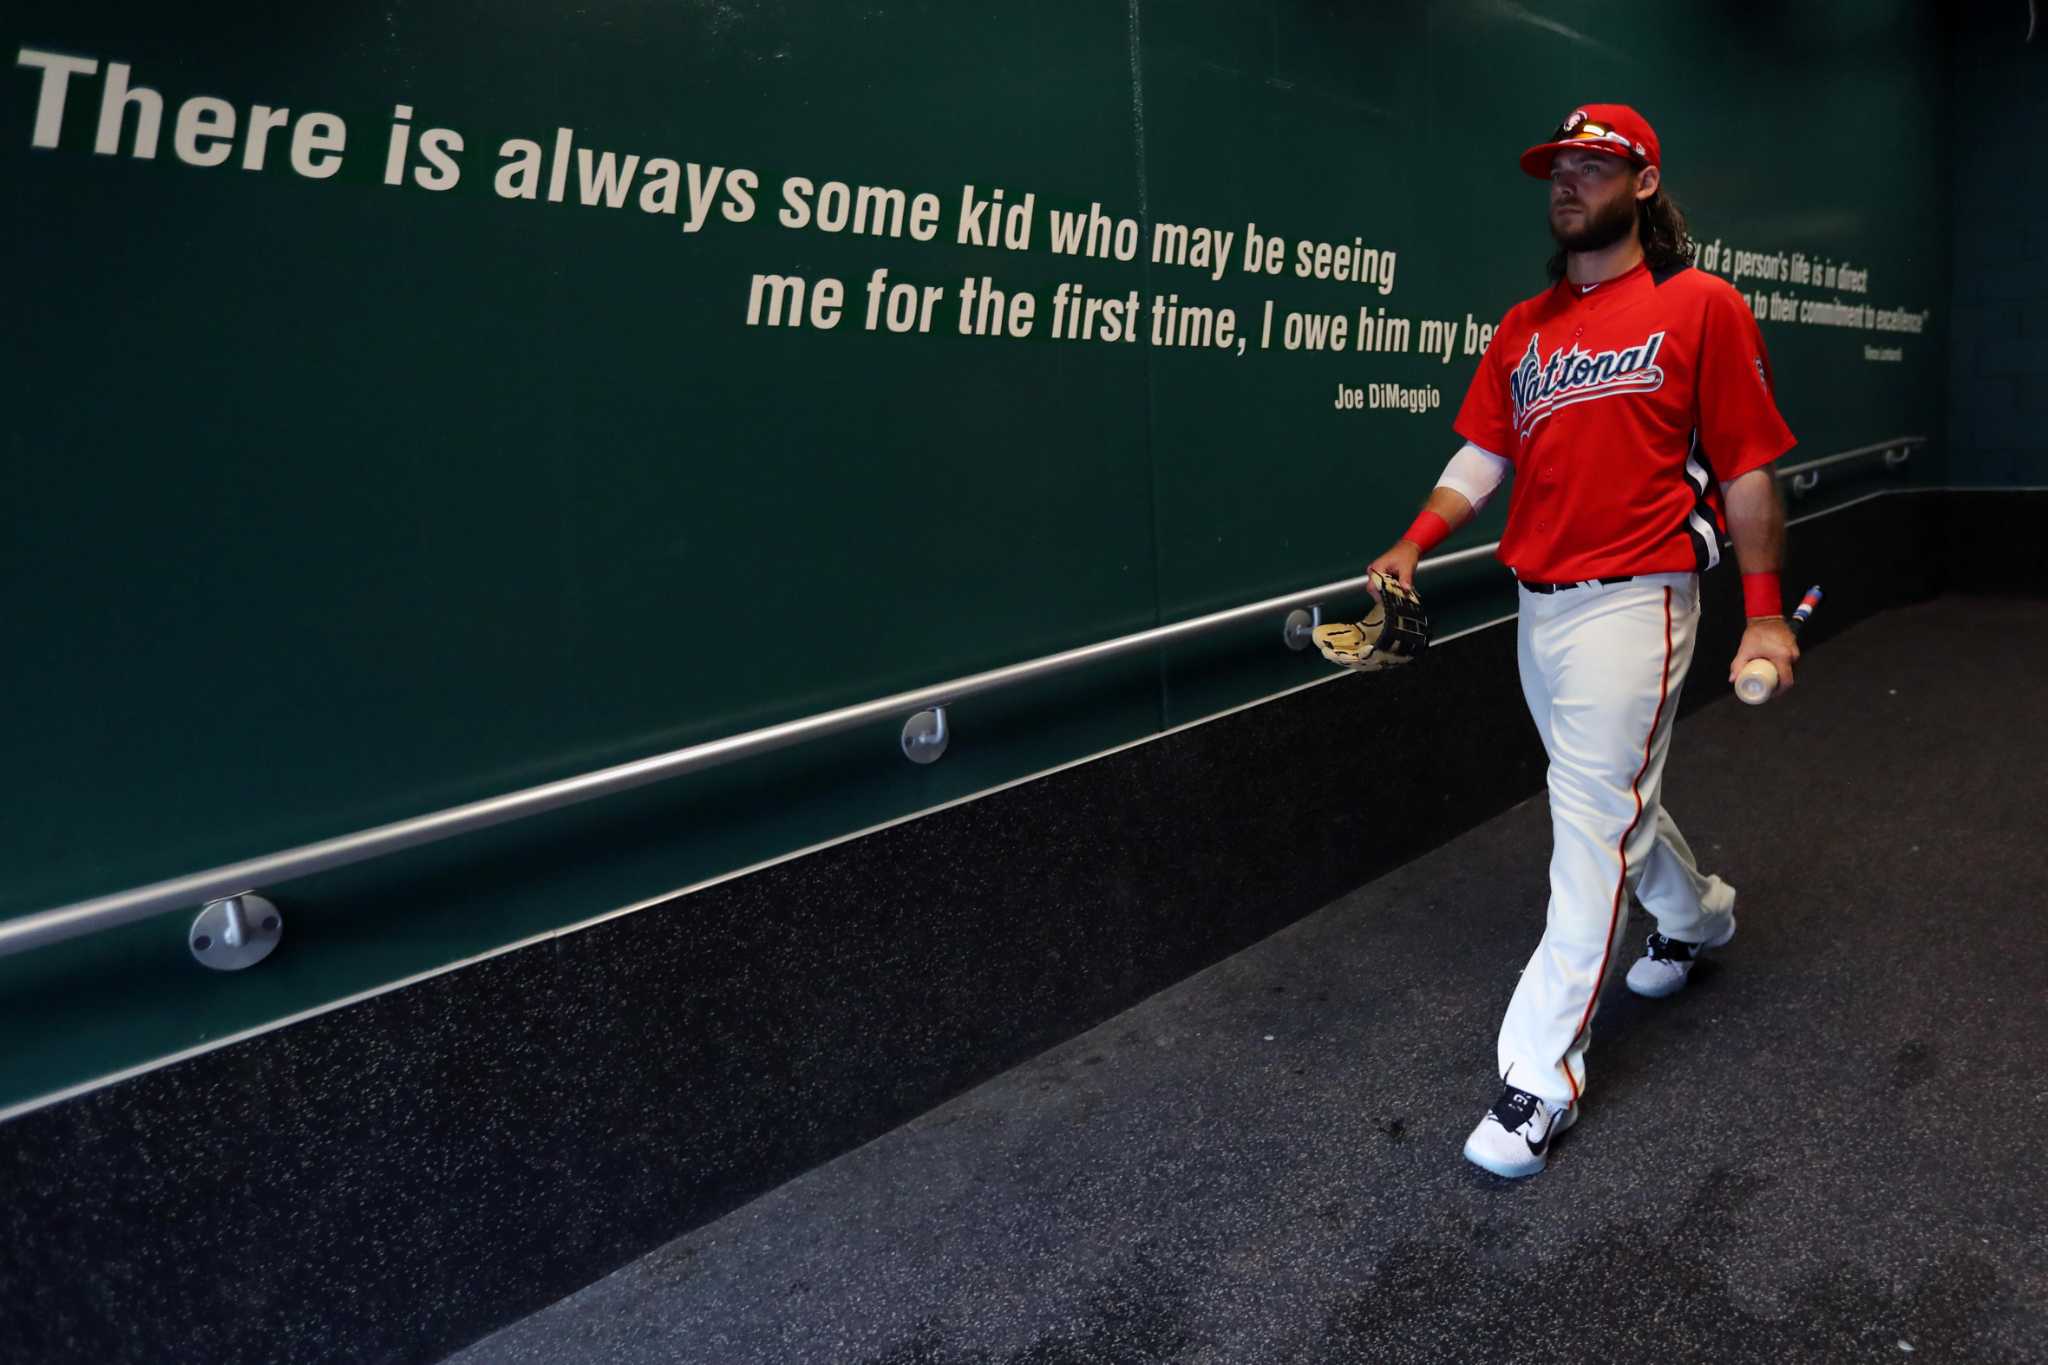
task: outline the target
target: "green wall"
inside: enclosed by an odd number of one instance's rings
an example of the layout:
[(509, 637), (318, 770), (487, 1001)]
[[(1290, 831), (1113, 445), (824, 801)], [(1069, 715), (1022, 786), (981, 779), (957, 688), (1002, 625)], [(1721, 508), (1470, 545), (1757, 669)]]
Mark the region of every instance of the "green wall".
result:
[(1953, 51), (1956, 125), (1971, 131), (1950, 149), (1947, 159), (1955, 212), (1950, 407), (1952, 477), (1959, 485), (2048, 487), (2048, 178), (2040, 173), (2048, 137), (2048, 28), (2037, 20), (2029, 43), (2028, 12), (2022, 4), (1956, 6)]
[[(1868, 268), (1869, 293), (1763, 286), (1926, 314), (1914, 336), (1767, 322), (1783, 405), (1807, 457), (1910, 432), (1940, 435), (1946, 337), (1945, 79), (1940, 29), (1922, 5), (1632, 7), (1480, 3), (618, 4), (269, 7), (28, 0), (0, 18), (8, 49), (82, 56), (54, 148), (34, 147), (42, 70), (16, 64), (0, 114), (13, 284), (9, 533), (1, 550), (9, 631), (2, 915), (20, 914), (1354, 574), (1402, 528), (1454, 443), (1448, 424), (1476, 362), (1463, 340), (1543, 282), (1542, 190), (1513, 161), (1580, 100), (1632, 101), (1658, 124), (1670, 183), (1705, 241)], [(190, 964), (180, 915), (0, 962), (0, 1029), (23, 1045), (0, 1062), (0, 1105), (225, 1035), (1316, 680), (1323, 665), (1279, 647), (1277, 621), (957, 709), (953, 753), (924, 769), (895, 754), (894, 726), (272, 891), (287, 913), (287, 945), (259, 970), (223, 978)], [(757, 174), (752, 218), (653, 212), (581, 203), (574, 166), (561, 203), (496, 193), (503, 143), (574, 146)], [(1247, 352), (1052, 338), (1059, 284), (1236, 311)], [(221, 166), (188, 165), (175, 146), (180, 106), (193, 97), (337, 116), (347, 139), (331, 177), (295, 171), (289, 122), (252, 171), (239, 136)], [(775, 216), (789, 176), (934, 194), (933, 240), (785, 228)], [(1454, 323), (1454, 355), (1283, 349), (1286, 313), (1359, 313)], [(1244, 273), (1249, 223), (1270, 235), (1378, 248), (1381, 284)], [(93, 150), (109, 62), (164, 100), (156, 157)], [(384, 181), (396, 105), (463, 139), (452, 189)], [(837, 327), (748, 325), (756, 273), (845, 282)], [(981, 275), (1038, 303), (1029, 337), (959, 335), (956, 290)], [(1033, 202), (1028, 249), (958, 243), (964, 186)], [(1050, 250), (1052, 209), (1138, 223), (1136, 259), (1069, 258)], [(945, 290), (928, 333), (865, 328), (868, 278)], [(1511, 609), (1500, 575), (1475, 567), (1429, 585), (1447, 629)], [(1223, 275), (1147, 259), (1158, 222), (1232, 232)], [(1435, 389), (1435, 411), (1335, 411), (1338, 385)], [(1939, 447), (1907, 476), (1941, 482)]]

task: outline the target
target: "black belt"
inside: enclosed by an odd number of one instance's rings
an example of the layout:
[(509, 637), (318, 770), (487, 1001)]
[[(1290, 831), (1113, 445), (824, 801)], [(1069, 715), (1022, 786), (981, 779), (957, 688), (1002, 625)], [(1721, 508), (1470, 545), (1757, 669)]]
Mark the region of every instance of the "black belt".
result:
[(1549, 594), (1585, 586), (1587, 582), (1596, 582), (1603, 585), (1632, 581), (1633, 575), (1606, 577), (1595, 580), (1556, 583), (1540, 582), (1518, 579), (1521, 586), (1534, 593)]

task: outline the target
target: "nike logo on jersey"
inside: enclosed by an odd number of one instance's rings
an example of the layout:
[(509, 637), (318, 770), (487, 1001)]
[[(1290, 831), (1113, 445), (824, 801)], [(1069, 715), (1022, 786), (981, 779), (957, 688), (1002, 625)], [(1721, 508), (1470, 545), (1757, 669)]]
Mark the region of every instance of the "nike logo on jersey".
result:
[(1515, 428), (1525, 440), (1536, 425), (1563, 406), (1621, 394), (1650, 392), (1662, 387), (1664, 373), (1654, 362), (1667, 333), (1658, 330), (1636, 346), (1590, 353), (1575, 345), (1555, 349), (1545, 362), (1539, 348), (1540, 334), (1532, 334), (1527, 349), (1510, 376)]

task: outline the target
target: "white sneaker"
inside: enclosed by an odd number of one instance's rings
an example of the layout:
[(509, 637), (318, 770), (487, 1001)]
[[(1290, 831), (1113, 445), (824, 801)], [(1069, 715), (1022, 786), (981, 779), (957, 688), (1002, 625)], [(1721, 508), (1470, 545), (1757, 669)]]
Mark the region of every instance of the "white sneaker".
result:
[(1644, 956), (1632, 965), (1626, 976), (1626, 984), (1631, 991), (1639, 996), (1658, 998), (1673, 994), (1685, 985), (1700, 953), (1707, 949), (1723, 947), (1734, 937), (1736, 925), (1732, 912), (1726, 930), (1716, 937), (1703, 943), (1690, 943), (1668, 938), (1654, 931), (1646, 938)]
[(1497, 1175), (1512, 1178), (1532, 1175), (1544, 1169), (1552, 1140), (1577, 1121), (1579, 1106), (1552, 1106), (1530, 1093), (1508, 1085), (1499, 1099), (1467, 1139), (1463, 1153), (1468, 1160)]

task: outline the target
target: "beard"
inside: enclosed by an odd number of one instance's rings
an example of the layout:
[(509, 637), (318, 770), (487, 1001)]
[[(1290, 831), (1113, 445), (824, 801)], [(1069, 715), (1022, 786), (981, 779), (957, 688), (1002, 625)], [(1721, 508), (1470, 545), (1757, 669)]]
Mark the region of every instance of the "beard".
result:
[(1627, 236), (1637, 214), (1637, 205), (1633, 195), (1619, 195), (1599, 208), (1594, 210), (1579, 200), (1579, 206), (1583, 211), (1578, 228), (1569, 230), (1561, 227), (1554, 211), (1550, 219), (1550, 230), (1555, 241), (1567, 252), (1588, 252), (1601, 250), (1614, 245)]

